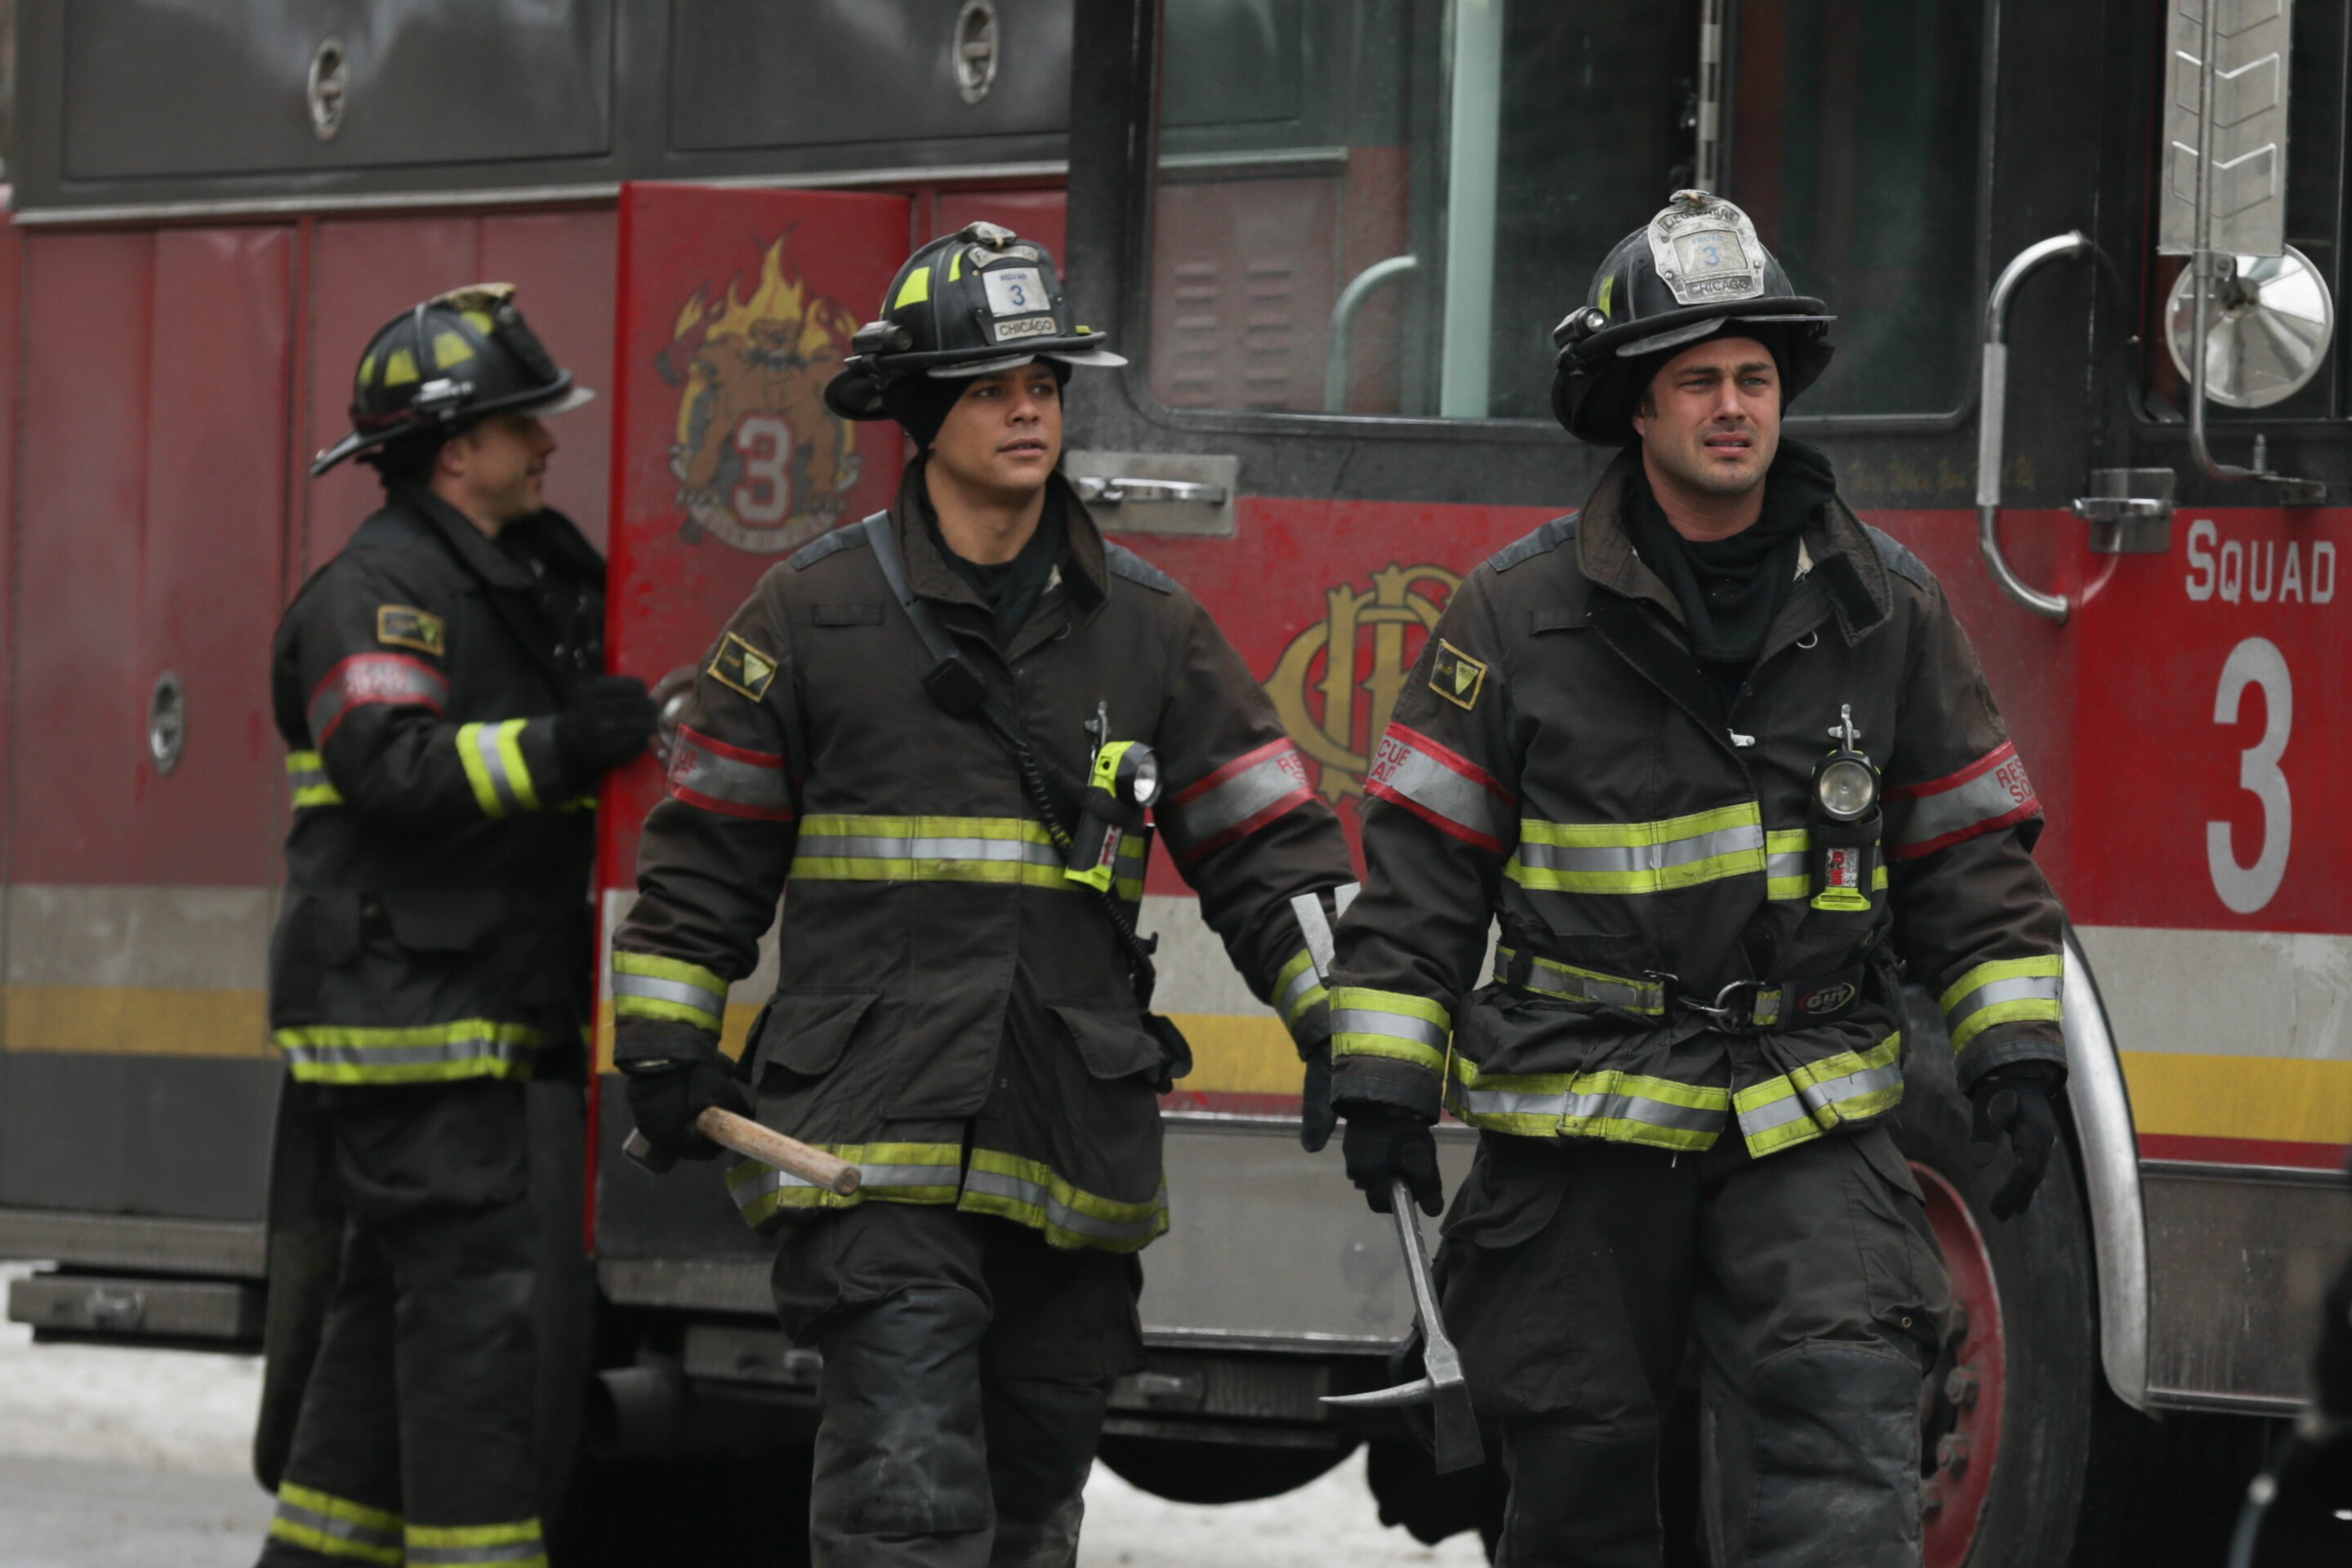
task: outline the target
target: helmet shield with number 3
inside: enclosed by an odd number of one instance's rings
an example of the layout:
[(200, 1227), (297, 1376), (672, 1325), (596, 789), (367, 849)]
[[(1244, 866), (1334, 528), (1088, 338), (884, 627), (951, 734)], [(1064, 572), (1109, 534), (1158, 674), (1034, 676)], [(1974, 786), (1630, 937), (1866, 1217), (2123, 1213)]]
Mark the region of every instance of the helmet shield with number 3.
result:
[(1072, 322), (1054, 258), (1045, 247), (993, 223), (977, 222), (919, 248), (898, 270), (885, 297), (885, 316), (856, 331), (851, 355), (825, 389), (825, 402), (835, 413), (856, 421), (887, 418), (882, 389), (898, 378), (919, 375), (945, 380), (982, 376), (1044, 359), (1067, 365), (1118, 366), (1128, 362), (1108, 349), (1108, 336)]
[(350, 414), (354, 426), (340, 442), (318, 454), (310, 470), (314, 478), (348, 458), (411, 436), (431, 433), (452, 436), (493, 412), (509, 411), (547, 416), (576, 408), (593, 398), (593, 391), (575, 385), (572, 373), (555, 364), (514, 303), (515, 285), (480, 282), (420, 302), (386, 323), (369, 342), (357, 369)]
[(1651, 222), (1619, 243), (1601, 265), (1583, 303), (1553, 331), (1559, 354), (1551, 397), (1554, 415), (1570, 433), (1595, 444), (1622, 444), (1634, 438), (1630, 416), (1664, 355), (1717, 332), (1756, 337), (1772, 350), (1781, 374), (1783, 407), (1819, 377), (1833, 353), (1825, 334), (1834, 320), (1821, 299), (1797, 294), (1782, 267), (1763, 247), (1744, 210), (1705, 191), (1678, 191)]

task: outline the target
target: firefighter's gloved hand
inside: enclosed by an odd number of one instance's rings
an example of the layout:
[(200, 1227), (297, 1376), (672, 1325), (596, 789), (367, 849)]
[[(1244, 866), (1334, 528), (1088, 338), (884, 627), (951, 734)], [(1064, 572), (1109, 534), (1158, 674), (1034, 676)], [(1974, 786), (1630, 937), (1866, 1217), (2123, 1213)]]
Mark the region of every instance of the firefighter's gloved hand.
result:
[(1417, 1205), (1430, 1215), (1443, 1212), (1444, 1194), (1432, 1128), (1421, 1117), (1403, 1108), (1375, 1101), (1349, 1100), (1342, 1108), (1347, 1122), (1342, 1146), (1347, 1175), (1364, 1194), (1374, 1213), (1391, 1213), (1391, 1185), (1395, 1179), (1404, 1179)]
[(703, 1110), (716, 1107), (749, 1116), (754, 1110), (730, 1061), (711, 1045), (705, 1054), (689, 1058), (633, 1062), (625, 1067), (627, 1098), (635, 1124), (657, 1155), (667, 1159), (710, 1160), (719, 1152), (719, 1147), (695, 1131), (695, 1121)]
[(1302, 1089), (1301, 1144), (1306, 1152), (1316, 1153), (1325, 1148), (1338, 1123), (1338, 1113), (1330, 1095), (1332, 1065), (1328, 1039), (1311, 1047), (1305, 1059)]
[(2045, 1173), (2061, 1132), (2049, 1083), (2039, 1072), (2012, 1067), (1987, 1072), (1969, 1091), (1974, 1106), (1972, 1142), (1979, 1166), (1992, 1161), (1996, 1138), (2005, 1134), (2014, 1164), (2011, 1174), (1990, 1205), (1994, 1216), (2004, 1221), (2025, 1211)]
[(591, 678), (573, 689), (553, 725), (553, 742), (564, 766), (577, 776), (590, 779), (634, 759), (646, 749), (655, 731), (658, 710), (644, 681), (635, 677), (606, 674)]

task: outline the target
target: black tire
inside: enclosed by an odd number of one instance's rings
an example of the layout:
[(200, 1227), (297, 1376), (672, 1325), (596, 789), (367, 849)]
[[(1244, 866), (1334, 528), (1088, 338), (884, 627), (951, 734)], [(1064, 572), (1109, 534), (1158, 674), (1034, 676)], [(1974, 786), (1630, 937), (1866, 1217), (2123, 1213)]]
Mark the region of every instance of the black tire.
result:
[(1100, 1460), (1120, 1478), (1152, 1495), (1177, 1502), (1213, 1504), (1252, 1500), (1280, 1495), (1316, 1480), (1352, 1454), (1353, 1445), (1328, 1448), (1283, 1447), (1234, 1445), (1126, 1436), (1106, 1436), (1098, 1450)]
[[(2095, 1410), (2106, 1392), (2100, 1361), (2093, 1238), (2074, 1162), (2055, 1157), (2028, 1211), (2006, 1222), (1992, 1218), (1989, 1202), (2011, 1169), (2005, 1150), (1979, 1166), (1970, 1142), (1970, 1106), (1958, 1089), (1952, 1057), (1938, 1010), (1927, 998), (1914, 994), (1908, 1009), (1906, 1097), (1893, 1125), (1895, 1141), (1910, 1161), (1934, 1173), (1965, 1202), (1998, 1289), (2000, 1330), (2007, 1358), (1996, 1452), (1970, 1452), (1967, 1465), (1990, 1465), (1990, 1478), (1965, 1557), (1929, 1549), (1927, 1568), (2066, 1563), (2073, 1550), (2084, 1501)], [(1956, 1413), (1931, 1390), (1931, 1446), (1937, 1419), (1950, 1423)], [(1937, 1516), (1929, 1522), (1949, 1541), (1953, 1526)], [(1987, 1325), (1971, 1321), (1969, 1332), (1981, 1336)]]
[(2071, 1568), (2215, 1568), (2226, 1562), (2231, 1536), (2250, 1484), (2285, 1424), (2259, 1418), (2205, 1413), (2174, 1412), (2153, 1417), (2133, 1411), (2103, 1389), (2095, 1415), (2095, 1436), (2084, 1515)]

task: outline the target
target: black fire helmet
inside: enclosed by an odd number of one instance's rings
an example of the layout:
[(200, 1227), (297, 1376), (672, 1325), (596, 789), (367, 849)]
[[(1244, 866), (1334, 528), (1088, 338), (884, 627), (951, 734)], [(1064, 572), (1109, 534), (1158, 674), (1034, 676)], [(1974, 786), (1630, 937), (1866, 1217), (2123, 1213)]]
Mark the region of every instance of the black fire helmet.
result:
[(1780, 263), (1763, 247), (1748, 216), (1736, 205), (1706, 191), (1675, 192), (1664, 210), (1613, 247), (1593, 278), (1585, 302), (1553, 329), (1559, 351), (1551, 396), (1554, 416), (1570, 433), (1596, 445), (1622, 445), (1635, 438), (1630, 417), (1665, 354), (1723, 331), (1755, 337), (1771, 348), (1781, 374), (1783, 408), (1819, 377), (1833, 354), (1826, 331), (1834, 320), (1820, 298), (1798, 295)]
[(549, 416), (578, 407), (593, 398), (593, 391), (575, 385), (573, 374), (555, 364), (514, 303), (515, 286), (505, 283), (479, 283), (453, 290), (404, 310), (378, 331), (362, 354), (354, 380), (351, 433), (318, 455), (310, 470), (314, 478), (351, 457), (417, 434), (455, 435), (488, 414), (507, 410)]
[(1019, 367), (1040, 358), (1062, 365), (1118, 366), (1128, 362), (1107, 348), (1108, 335), (1073, 323), (1053, 255), (1043, 247), (993, 223), (975, 222), (916, 251), (896, 274), (885, 297), (883, 318), (861, 327), (853, 339), (853, 353), (825, 389), (825, 403), (836, 415), (857, 421), (891, 417), (884, 389), (902, 376), (960, 380)]

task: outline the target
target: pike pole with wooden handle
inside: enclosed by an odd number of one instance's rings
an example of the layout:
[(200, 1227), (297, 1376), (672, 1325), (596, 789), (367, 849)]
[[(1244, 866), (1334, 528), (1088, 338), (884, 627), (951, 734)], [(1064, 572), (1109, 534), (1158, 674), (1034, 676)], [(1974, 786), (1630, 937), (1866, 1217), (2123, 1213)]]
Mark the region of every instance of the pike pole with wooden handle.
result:
[[(701, 1136), (729, 1151), (790, 1173), (842, 1197), (853, 1196), (860, 1188), (861, 1175), (858, 1167), (734, 1112), (711, 1106), (696, 1117), (695, 1129)], [(633, 1130), (623, 1146), (625, 1155), (656, 1175), (668, 1173), (677, 1161), (658, 1155), (641, 1131)]]

